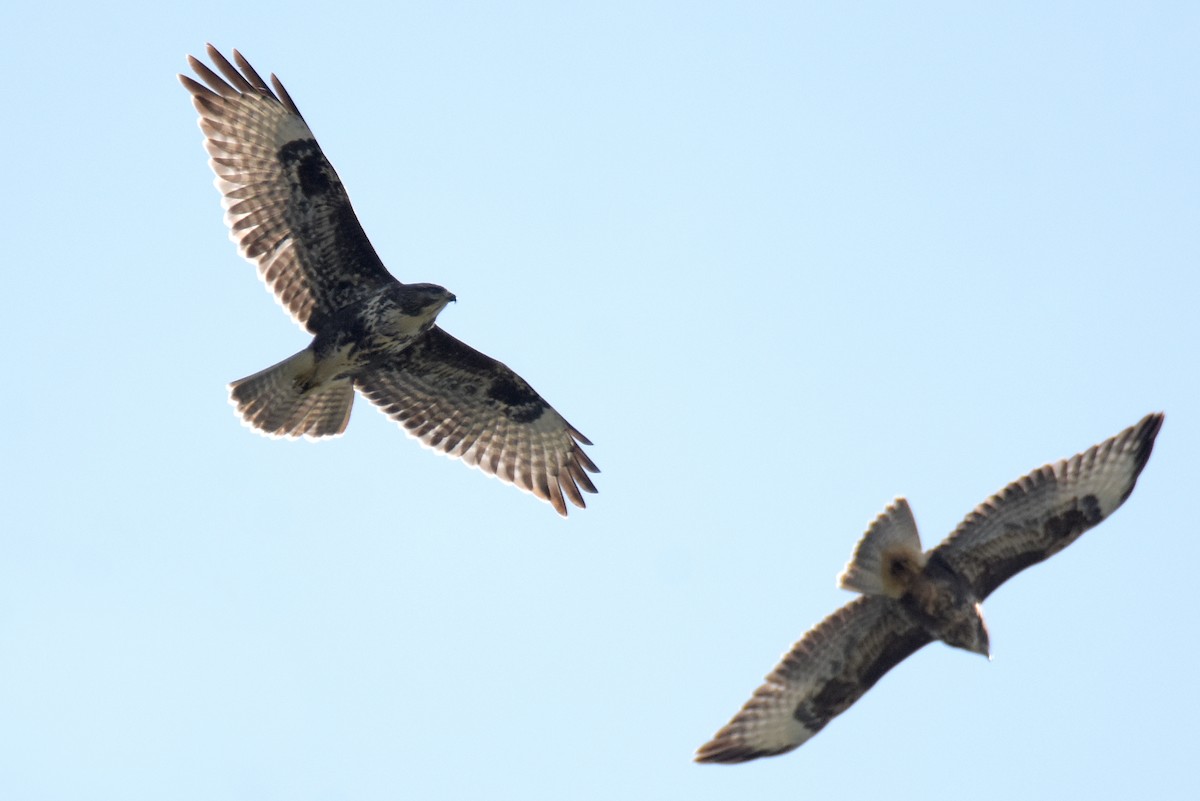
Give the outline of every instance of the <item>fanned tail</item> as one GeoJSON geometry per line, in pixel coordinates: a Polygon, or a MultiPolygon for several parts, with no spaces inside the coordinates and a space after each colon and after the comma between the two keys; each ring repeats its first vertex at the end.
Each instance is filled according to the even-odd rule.
{"type": "Polygon", "coordinates": [[[305,349],[280,363],[230,384],[231,401],[247,424],[269,436],[322,438],[341,434],[348,423],[354,398],[353,382],[347,378],[337,378],[316,383],[317,363],[312,350],[305,349]]]}
{"type": "Polygon", "coordinates": [[[904,594],[914,577],[921,572],[925,562],[917,528],[907,501],[899,497],[874,520],[858,544],[852,558],[839,578],[839,587],[869,595],[880,595],[897,598],[904,594]]]}

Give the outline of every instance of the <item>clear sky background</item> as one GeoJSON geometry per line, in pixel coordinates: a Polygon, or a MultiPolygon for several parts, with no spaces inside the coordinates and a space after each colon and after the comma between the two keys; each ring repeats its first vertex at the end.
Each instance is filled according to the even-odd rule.
{"type": "Polygon", "coordinates": [[[605,799],[1185,797],[1197,791],[1196,457],[1199,441],[1200,8],[1192,3],[861,4],[216,2],[190,6],[28,4],[13,13],[4,49],[5,366],[0,557],[0,797],[7,799],[605,799]],[[400,280],[440,282],[460,298],[440,319],[446,330],[512,366],[594,442],[600,494],[564,522],[546,504],[422,448],[361,398],[345,437],[322,443],[271,441],[245,429],[227,404],[225,383],[277,362],[307,344],[228,240],[189,98],[174,77],[208,40],[283,78],[345,183],[375,247],[400,280]],[[735,712],[794,640],[850,597],[833,583],[866,525],[896,495],[907,495],[930,546],[987,496],[1036,466],[1079,452],[1158,409],[1168,414],[1155,451],[1129,503],[1064,553],[1012,580],[987,601],[994,662],[934,644],[899,666],[849,711],[794,754],[736,767],[692,765],[691,753],[735,712]]]}

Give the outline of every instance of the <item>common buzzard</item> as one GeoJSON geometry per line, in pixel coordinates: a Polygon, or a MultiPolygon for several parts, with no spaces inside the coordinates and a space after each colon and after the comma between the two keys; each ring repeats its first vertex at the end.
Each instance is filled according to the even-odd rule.
{"type": "Polygon", "coordinates": [[[221,75],[190,55],[188,62],[203,84],[181,74],[179,79],[192,95],[233,240],[289,314],[314,337],[309,347],[276,365],[231,384],[231,400],[248,425],[269,436],[319,438],[341,434],[347,426],[356,389],[427,446],[467,463],[548,501],[563,517],[568,513],[564,498],[584,508],[582,492],[597,492],[587,473],[599,470],[580,445],[592,445],[516,373],[444,332],[434,320],[454,295],[439,285],[399,283],[384,267],[356,217],[342,184],[284,86],[273,74],[270,87],[235,49],[233,65],[210,44],[206,51],[221,75]]]}
{"type": "Polygon", "coordinates": [[[904,498],[897,499],[868,528],[839,580],[840,586],[862,594],[805,634],[728,724],[695,753],[697,762],[735,763],[785,753],[801,745],[861,697],[891,668],[934,639],[987,657],[990,649],[980,603],[995,589],[1018,572],[1057,553],[1107,517],[1127,499],[1149,457],[1164,415],[1152,413],[1134,426],[1072,458],[1039,469],[1013,483],[972,511],[951,535],[930,552],[923,552],[911,512],[904,498]]]}

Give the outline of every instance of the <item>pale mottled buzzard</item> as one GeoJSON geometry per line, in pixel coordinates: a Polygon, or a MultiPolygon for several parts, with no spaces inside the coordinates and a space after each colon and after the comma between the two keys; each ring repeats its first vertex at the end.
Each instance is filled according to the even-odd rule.
{"type": "Polygon", "coordinates": [[[512,370],[445,333],[434,320],[454,295],[436,284],[401,284],[386,270],[355,216],[345,189],[286,90],[273,74],[270,87],[236,50],[235,66],[210,45],[207,52],[221,76],[192,56],[188,63],[206,86],[184,75],[178,76],[193,99],[233,239],[281,304],[315,338],[306,349],[277,365],[231,384],[231,399],[247,424],[270,436],[317,438],[342,434],[348,422],[356,388],[424,444],[538,496],[566,516],[564,497],[580,508],[585,506],[581,491],[597,492],[587,473],[599,471],[580,446],[592,444],[512,370]]]}
{"type": "Polygon", "coordinates": [[[696,752],[697,762],[734,763],[784,753],[801,745],[862,696],[890,669],[933,639],[986,656],[990,645],[979,602],[1017,572],[1058,552],[1108,516],[1127,499],[1149,457],[1164,416],[1152,413],[1134,426],[1071,459],[1043,467],[1013,483],[971,512],[952,534],[930,552],[923,552],[907,501],[898,499],[870,525],[840,579],[841,587],[863,593],[812,629],[796,644],[732,720],[696,752]]]}

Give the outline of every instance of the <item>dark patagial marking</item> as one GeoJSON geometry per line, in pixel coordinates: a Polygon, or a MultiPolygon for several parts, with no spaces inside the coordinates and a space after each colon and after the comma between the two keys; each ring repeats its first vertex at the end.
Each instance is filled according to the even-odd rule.
{"type": "Polygon", "coordinates": [[[1049,553],[1034,551],[1030,551],[1005,558],[997,556],[992,558],[987,570],[983,577],[983,581],[988,589],[994,589],[993,585],[998,583],[995,578],[1014,575],[1034,564],[1041,562],[1049,557],[1049,553]]]}
{"type": "Polygon", "coordinates": [[[876,684],[883,675],[921,647],[929,642],[931,638],[926,635],[915,634],[906,638],[890,639],[874,660],[863,667],[860,676],[861,694],[876,684]]]}
{"type": "MultiPolygon", "coordinates": [[[[1078,498],[1072,508],[1059,515],[1049,518],[1042,524],[1043,548],[1009,555],[998,553],[991,556],[990,561],[977,579],[975,589],[981,600],[1004,581],[1031,566],[1047,559],[1069,545],[1085,531],[1101,522],[1104,515],[1096,496],[1091,494],[1078,498]]],[[[1037,530],[1036,522],[1030,521],[1022,525],[1011,525],[1012,530],[1028,529],[1037,530]]]]}
{"type": "Polygon", "coordinates": [[[454,340],[448,335],[442,335],[428,337],[420,341],[419,346],[428,357],[444,360],[454,360],[465,369],[472,372],[487,374],[493,371],[499,363],[495,360],[460,342],[456,346],[454,340]]]}
{"type": "Polygon", "coordinates": [[[286,168],[295,169],[301,191],[307,197],[328,192],[332,183],[325,169],[325,161],[314,139],[290,141],[279,150],[279,160],[286,168]]]}
{"type": "Polygon", "coordinates": [[[333,244],[337,251],[339,260],[346,260],[360,270],[367,272],[386,271],[369,240],[364,235],[360,224],[348,200],[343,196],[340,201],[333,206],[335,231],[333,244]]]}

